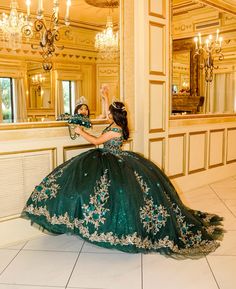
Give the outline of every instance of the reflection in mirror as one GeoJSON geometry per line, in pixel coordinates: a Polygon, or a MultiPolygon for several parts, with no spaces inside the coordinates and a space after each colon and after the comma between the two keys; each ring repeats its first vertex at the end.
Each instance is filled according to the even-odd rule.
{"type": "Polygon", "coordinates": [[[12,78],[0,77],[0,96],[1,94],[0,101],[0,121],[4,123],[8,123],[13,121],[14,120],[13,103],[13,97],[12,82],[12,78]]]}
{"type": "MultiPolygon", "coordinates": [[[[53,58],[53,69],[49,72],[45,72],[42,68],[42,62],[43,60],[41,50],[32,48],[31,43],[36,47],[41,37],[39,33],[35,33],[31,39],[23,38],[21,47],[16,50],[6,47],[6,43],[1,37],[1,30],[0,33],[0,121],[5,123],[16,122],[53,121],[57,119],[59,115],[66,113],[72,113],[80,97],[84,96],[90,109],[90,115],[92,119],[101,118],[106,118],[103,100],[100,93],[101,87],[106,84],[109,89],[109,102],[115,99],[119,99],[120,91],[120,67],[119,52],[109,59],[105,57],[101,57],[95,46],[95,38],[97,34],[105,29],[108,14],[112,15],[113,27],[114,33],[119,31],[119,7],[115,8],[110,11],[106,6],[108,1],[94,1],[78,0],[71,6],[70,13],[70,37],[65,37],[62,32],[57,46],[64,46],[64,49],[55,51],[53,58]]],[[[11,0],[5,0],[0,9],[0,14],[5,13],[9,14],[11,0]]],[[[51,15],[53,6],[53,1],[45,1],[44,10],[45,15],[51,15]]],[[[66,1],[60,1],[59,6],[59,16],[64,17],[66,6],[66,1]]],[[[34,18],[37,10],[37,1],[32,1],[31,8],[32,18],[34,18]]],[[[26,14],[26,10],[25,1],[18,1],[19,10],[26,14]]],[[[50,17],[45,19],[49,22],[50,17]]]]}
{"type": "Polygon", "coordinates": [[[51,91],[51,76],[49,71],[45,72],[42,68],[42,67],[41,63],[32,63],[32,62],[27,65],[27,69],[28,91],[28,108],[33,109],[39,109],[50,108],[52,103],[51,96],[52,98],[51,91]]]}
{"type": "Polygon", "coordinates": [[[186,4],[185,0],[172,0],[172,78],[171,111],[173,115],[192,114],[229,113],[235,113],[236,109],[236,30],[236,15],[232,15],[228,14],[221,9],[206,5],[202,2],[190,1],[186,4]],[[219,50],[222,45],[222,51],[219,50]]]}

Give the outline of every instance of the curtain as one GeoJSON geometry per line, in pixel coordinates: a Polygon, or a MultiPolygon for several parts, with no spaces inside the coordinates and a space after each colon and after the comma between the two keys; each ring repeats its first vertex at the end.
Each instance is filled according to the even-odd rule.
{"type": "Polygon", "coordinates": [[[57,82],[57,89],[56,106],[56,114],[57,116],[63,114],[64,112],[64,102],[63,87],[62,82],[63,81],[59,80],[57,82]]]}
{"type": "Polygon", "coordinates": [[[214,74],[213,80],[211,84],[209,84],[209,91],[208,95],[209,99],[209,112],[215,113],[234,112],[235,110],[234,105],[235,107],[235,76],[236,76],[235,72],[230,72],[232,73],[218,73],[214,74]]]}
{"type": "Polygon", "coordinates": [[[74,88],[75,102],[75,106],[79,101],[79,99],[82,94],[82,84],[81,80],[76,80],[78,81],[74,81],[74,85],[75,83],[74,88]]]}
{"type": "Polygon", "coordinates": [[[3,120],[2,107],[2,90],[0,86],[0,122],[4,121],[3,120]]]}
{"type": "Polygon", "coordinates": [[[17,122],[23,122],[27,121],[27,112],[26,97],[24,79],[22,78],[17,78],[13,80],[14,101],[15,102],[14,111],[14,120],[17,122]]]}

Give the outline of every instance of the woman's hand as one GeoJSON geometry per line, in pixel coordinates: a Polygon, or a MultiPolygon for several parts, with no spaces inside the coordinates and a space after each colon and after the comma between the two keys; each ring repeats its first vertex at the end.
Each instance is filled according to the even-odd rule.
{"type": "Polygon", "coordinates": [[[102,86],[101,90],[100,90],[102,98],[108,99],[109,95],[109,90],[108,86],[104,86],[106,85],[102,86]]]}
{"type": "Polygon", "coordinates": [[[77,126],[75,129],[75,133],[79,135],[81,134],[82,131],[83,133],[83,127],[81,126],[77,126]]]}

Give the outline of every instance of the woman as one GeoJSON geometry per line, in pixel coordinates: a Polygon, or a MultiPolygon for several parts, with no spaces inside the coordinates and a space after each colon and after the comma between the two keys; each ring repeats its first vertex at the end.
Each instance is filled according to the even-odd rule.
{"type": "Polygon", "coordinates": [[[94,137],[78,126],[75,131],[88,141],[96,145],[104,144],[103,148],[92,149],[68,161],[57,168],[43,180],[41,184],[35,188],[25,207],[24,212],[32,221],[37,223],[51,232],[58,233],[70,233],[77,234],[86,240],[103,247],[116,249],[131,253],[156,251],[165,254],[191,256],[197,256],[214,251],[220,245],[217,241],[223,234],[220,225],[221,218],[215,215],[189,209],[182,203],[175,189],[165,174],[152,162],[135,153],[121,150],[122,142],[130,137],[127,122],[127,114],[124,104],[120,102],[113,102],[109,109],[108,117],[110,124],[99,137],[94,137]]]}

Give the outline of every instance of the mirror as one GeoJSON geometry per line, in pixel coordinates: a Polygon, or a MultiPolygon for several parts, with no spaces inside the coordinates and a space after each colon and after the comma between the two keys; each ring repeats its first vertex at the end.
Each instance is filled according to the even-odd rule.
{"type": "MultiPolygon", "coordinates": [[[[0,61],[0,122],[5,123],[17,122],[54,121],[62,114],[67,113],[73,114],[74,109],[81,96],[84,96],[90,109],[90,116],[92,119],[105,118],[104,107],[104,103],[99,91],[103,85],[109,86],[109,102],[115,99],[119,99],[120,93],[120,65],[119,52],[114,53],[114,57],[107,57],[101,56],[95,46],[95,36],[106,28],[108,14],[112,16],[113,29],[114,33],[119,30],[119,19],[120,7],[114,8],[109,11],[107,1],[100,1],[78,0],[70,7],[70,33],[66,36],[64,27],[60,31],[60,37],[53,58],[53,69],[46,73],[42,68],[43,57],[41,48],[35,48],[42,38],[41,33],[34,33],[33,37],[29,39],[23,37],[21,47],[16,49],[6,46],[9,44],[4,39],[0,38],[0,48],[1,52],[0,61]]],[[[53,8],[53,1],[44,1],[44,14],[48,16],[52,14],[53,8]]],[[[60,1],[59,6],[59,14],[63,23],[66,9],[66,1],[60,1]]],[[[9,14],[10,8],[10,0],[5,0],[0,9],[0,16],[3,12],[9,14]]],[[[35,19],[37,9],[38,1],[31,1],[31,9],[32,19],[35,19]]],[[[26,14],[26,8],[25,1],[18,1],[19,10],[26,14]]],[[[46,16],[47,24],[49,26],[51,18],[46,16]]]]}
{"type": "Polygon", "coordinates": [[[47,72],[42,69],[42,67],[41,63],[35,62],[31,62],[27,63],[27,73],[28,91],[27,89],[28,100],[27,107],[30,109],[47,109],[52,108],[52,102],[51,81],[51,71],[47,72]]]}
{"type": "Polygon", "coordinates": [[[216,9],[217,5],[210,6],[202,2],[191,1],[177,0],[172,0],[172,63],[171,108],[170,110],[172,115],[223,113],[235,113],[236,109],[236,29],[236,15],[228,14],[222,9],[216,9]],[[206,69],[203,64],[211,64],[212,60],[214,63],[212,70],[212,75],[210,78],[211,69],[206,69]],[[217,51],[221,45],[222,50],[219,54],[217,51]],[[200,44],[203,49],[200,50],[200,44]],[[207,51],[211,52],[208,55],[207,51]],[[200,53],[197,56],[196,52],[200,53]]]}

